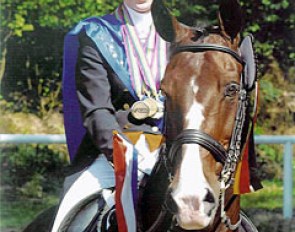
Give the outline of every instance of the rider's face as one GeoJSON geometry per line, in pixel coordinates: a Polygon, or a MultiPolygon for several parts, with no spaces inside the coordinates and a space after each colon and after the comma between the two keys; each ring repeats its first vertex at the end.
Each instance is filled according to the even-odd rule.
{"type": "Polygon", "coordinates": [[[152,2],[154,1],[152,0],[124,0],[124,3],[128,5],[127,6],[134,10],[138,12],[145,13],[150,11],[152,2]]]}

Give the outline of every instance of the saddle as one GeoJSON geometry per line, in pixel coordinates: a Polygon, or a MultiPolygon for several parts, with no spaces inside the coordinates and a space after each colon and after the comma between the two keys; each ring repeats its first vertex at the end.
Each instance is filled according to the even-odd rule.
{"type": "Polygon", "coordinates": [[[258,232],[257,228],[256,228],[252,222],[242,210],[240,213],[240,215],[242,218],[241,224],[239,230],[239,232],[258,232]]]}

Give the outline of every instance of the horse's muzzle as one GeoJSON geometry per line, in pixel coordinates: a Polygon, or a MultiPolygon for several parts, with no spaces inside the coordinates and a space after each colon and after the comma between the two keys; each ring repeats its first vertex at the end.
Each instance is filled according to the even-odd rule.
{"type": "Polygon", "coordinates": [[[170,194],[166,199],[167,209],[176,216],[178,225],[184,229],[194,230],[203,229],[209,226],[213,219],[214,218],[217,206],[217,201],[214,196],[212,192],[208,188],[202,198],[192,195],[185,195],[174,197],[170,194]]]}

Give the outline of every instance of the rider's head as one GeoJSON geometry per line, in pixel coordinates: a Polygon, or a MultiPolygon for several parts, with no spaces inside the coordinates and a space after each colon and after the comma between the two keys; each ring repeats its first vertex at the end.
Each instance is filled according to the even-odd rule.
{"type": "Polygon", "coordinates": [[[143,13],[149,12],[151,9],[151,5],[153,1],[154,0],[124,0],[124,3],[129,7],[138,12],[143,13]]]}

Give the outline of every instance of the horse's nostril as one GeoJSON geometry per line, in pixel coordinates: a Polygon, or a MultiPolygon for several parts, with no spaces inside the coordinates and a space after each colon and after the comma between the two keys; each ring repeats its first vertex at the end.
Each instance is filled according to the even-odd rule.
{"type": "Polygon", "coordinates": [[[203,201],[210,203],[215,203],[215,199],[213,194],[212,193],[208,188],[207,190],[207,194],[205,196],[203,201]]]}

